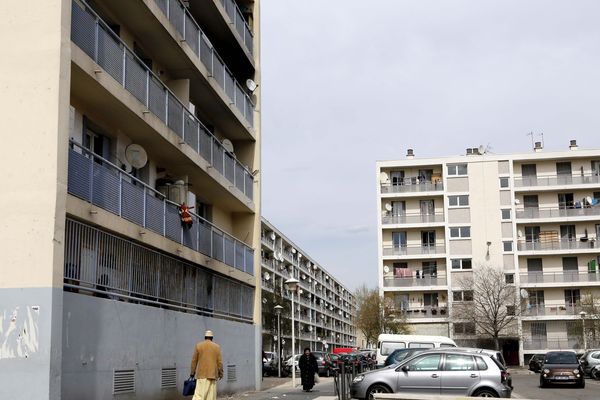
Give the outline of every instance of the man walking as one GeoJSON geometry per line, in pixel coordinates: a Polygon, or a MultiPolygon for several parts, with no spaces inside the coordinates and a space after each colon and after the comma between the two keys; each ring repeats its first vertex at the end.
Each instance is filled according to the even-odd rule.
{"type": "Polygon", "coordinates": [[[221,353],[219,345],[213,342],[213,332],[210,330],[206,330],[204,337],[205,340],[196,344],[191,364],[191,377],[195,376],[197,380],[195,392],[192,400],[216,400],[217,396],[216,380],[223,378],[223,366],[221,353]]]}

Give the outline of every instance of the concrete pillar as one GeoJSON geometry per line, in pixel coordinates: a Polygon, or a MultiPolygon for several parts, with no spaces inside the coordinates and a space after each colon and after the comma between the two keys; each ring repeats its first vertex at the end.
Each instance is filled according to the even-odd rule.
{"type": "Polygon", "coordinates": [[[3,172],[4,186],[0,192],[0,242],[2,250],[0,266],[0,399],[59,399],[61,394],[62,283],[69,117],[70,69],[70,24],[71,0],[24,0],[16,2],[0,2],[0,13],[3,21],[0,25],[0,53],[3,61],[0,65],[0,108],[2,112],[2,144],[0,148],[0,168],[3,172]]]}

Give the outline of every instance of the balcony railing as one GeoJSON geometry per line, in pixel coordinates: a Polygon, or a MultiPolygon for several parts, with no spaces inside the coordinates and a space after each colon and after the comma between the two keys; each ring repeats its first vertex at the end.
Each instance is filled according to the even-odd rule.
{"type": "Polygon", "coordinates": [[[234,0],[220,0],[225,10],[236,30],[240,36],[243,40],[245,45],[251,54],[253,53],[253,36],[252,32],[243,15],[241,11],[234,0]]]}
{"type": "Polygon", "coordinates": [[[563,239],[544,242],[540,242],[536,241],[532,242],[518,242],[518,251],[536,251],[559,250],[575,250],[582,249],[598,248],[600,247],[594,243],[596,242],[595,238],[590,237],[588,240],[584,241],[572,239],[573,240],[563,239]]]}
{"type": "Polygon", "coordinates": [[[566,272],[544,273],[532,273],[520,274],[521,283],[524,284],[553,283],[566,283],[589,282],[600,282],[600,274],[595,272],[591,272],[565,271],[566,272]]]}
{"type": "Polygon", "coordinates": [[[398,312],[402,312],[408,319],[419,318],[446,318],[448,313],[447,312],[447,307],[433,306],[423,306],[425,307],[414,308],[410,308],[397,311],[398,312]]]}
{"type": "Polygon", "coordinates": [[[213,77],[239,111],[250,124],[252,127],[254,124],[254,106],[249,97],[219,56],[210,42],[186,7],[181,4],[180,0],[154,0],[167,18],[189,46],[209,72],[209,76],[213,77]]]}
{"type": "Polygon", "coordinates": [[[525,177],[515,178],[514,181],[515,187],[525,187],[548,186],[576,185],[587,184],[600,184],[600,176],[595,174],[584,175],[558,175],[534,177],[525,177]]]}
{"type": "Polygon", "coordinates": [[[542,304],[538,305],[531,305],[526,308],[523,312],[523,316],[557,316],[578,315],[581,310],[583,309],[579,306],[567,305],[547,305],[542,304]]]}
{"type": "Polygon", "coordinates": [[[440,254],[445,254],[445,245],[435,245],[425,246],[421,245],[413,246],[385,246],[383,249],[383,256],[394,256],[417,255],[440,254]]]}
{"type": "MultiPolygon", "coordinates": [[[[524,350],[546,350],[544,349],[553,350],[575,350],[575,351],[583,349],[583,339],[577,338],[570,339],[556,339],[552,340],[544,339],[529,339],[523,340],[523,346],[524,350]]],[[[588,343],[588,348],[593,348],[594,346],[590,343],[588,343]]]]}
{"type": "Polygon", "coordinates": [[[443,212],[438,214],[415,214],[393,215],[389,215],[383,216],[382,221],[383,224],[401,224],[424,223],[433,223],[444,222],[444,216],[443,212]]]}
{"type": "Polygon", "coordinates": [[[265,236],[262,236],[261,238],[262,242],[268,246],[269,247],[274,249],[275,241],[269,237],[265,236]]]}
{"type": "Polygon", "coordinates": [[[600,207],[594,206],[595,207],[579,208],[527,208],[516,210],[516,219],[531,219],[552,218],[571,217],[594,216],[600,216],[600,207]]]}
{"type": "Polygon", "coordinates": [[[166,199],[164,195],[104,159],[71,141],[68,168],[68,189],[69,193],[138,225],[194,250],[225,263],[230,266],[253,275],[254,271],[254,250],[204,219],[192,213],[193,222],[191,228],[184,228],[179,213],[179,205],[166,199]]]}
{"type": "Polygon", "coordinates": [[[414,178],[407,178],[403,181],[398,183],[391,184],[389,183],[385,184],[381,184],[381,193],[396,193],[419,192],[439,191],[443,191],[443,183],[440,181],[433,182],[431,181],[419,181],[414,178]]]}
{"type": "Polygon", "coordinates": [[[72,23],[71,38],[74,43],[147,108],[152,113],[162,121],[188,145],[247,197],[253,200],[253,174],[237,160],[233,154],[224,149],[221,143],[176,97],[167,87],[120,39],[87,5],[83,8],[74,0],[72,6],[72,23]]]}
{"type": "Polygon", "coordinates": [[[384,278],[384,287],[412,287],[435,286],[444,286],[448,283],[445,276],[439,277],[425,276],[421,278],[404,278],[388,277],[384,278]]]}

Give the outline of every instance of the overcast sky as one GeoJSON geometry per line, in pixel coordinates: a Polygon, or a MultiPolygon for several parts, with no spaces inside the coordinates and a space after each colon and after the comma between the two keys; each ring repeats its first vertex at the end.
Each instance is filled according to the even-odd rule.
{"type": "Polygon", "coordinates": [[[569,139],[577,139],[581,147],[598,148],[600,135],[600,1],[416,0],[261,0],[262,91],[262,214],[351,290],[363,283],[376,287],[377,278],[376,160],[403,159],[407,148],[413,148],[417,157],[426,157],[463,154],[466,147],[489,146],[494,154],[531,151],[530,131],[544,133],[545,150],[567,149],[569,139]]]}

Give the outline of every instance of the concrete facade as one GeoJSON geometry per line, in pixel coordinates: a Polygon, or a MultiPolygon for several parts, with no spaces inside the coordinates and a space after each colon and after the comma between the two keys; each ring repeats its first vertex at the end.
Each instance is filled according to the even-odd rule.
{"type": "Polygon", "coordinates": [[[505,358],[521,365],[530,354],[556,349],[583,350],[581,311],[583,299],[600,295],[600,276],[598,270],[600,248],[595,244],[600,234],[600,209],[595,204],[600,195],[600,150],[580,150],[573,141],[568,151],[546,152],[540,147],[533,153],[502,155],[481,154],[479,149],[467,149],[467,155],[432,159],[416,159],[410,151],[406,160],[377,162],[377,175],[379,263],[379,285],[381,294],[391,299],[400,312],[404,312],[415,333],[435,333],[449,336],[463,343],[474,343],[477,333],[460,330],[449,319],[461,276],[470,275],[479,265],[491,265],[503,268],[508,282],[512,282],[521,295],[524,311],[518,319],[518,325],[505,333],[504,346],[505,358]]]}
{"type": "Polygon", "coordinates": [[[0,398],[81,399],[83,388],[95,387],[83,397],[100,399],[120,390],[113,383],[131,378],[127,369],[134,369],[135,387],[120,388],[123,398],[176,398],[189,369],[190,352],[206,327],[222,333],[217,341],[228,346],[227,361],[233,367],[218,387],[223,391],[259,388],[261,367],[260,224],[260,1],[193,1],[165,0],[116,1],[53,0],[0,5],[5,21],[0,28],[0,50],[8,59],[0,68],[4,128],[0,162],[12,184],[0,194],[2,255],[0,265],[0,398]],[[178,211],[184,202],[191,207],[192,226],[183,225],[178,211]],[[171,385],[174,372],[178,390],[164,389],[161,384],[171,385]],[[259,85],[253,92],[246,83],[248,79],[259,85]],[[129,322],[114,326],[116,315],[129,322]],[[157,345],[142,349],[145,342],[157,345]]]}

